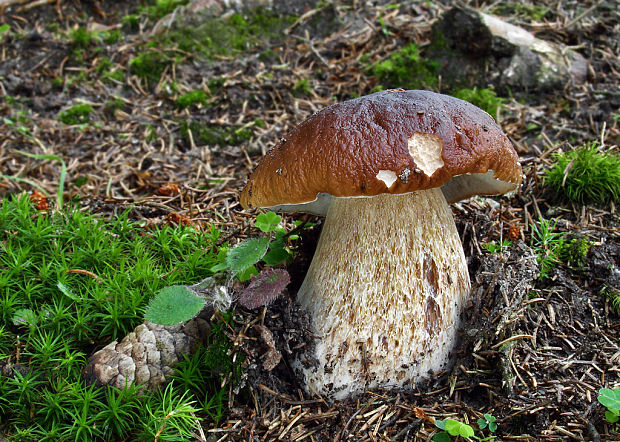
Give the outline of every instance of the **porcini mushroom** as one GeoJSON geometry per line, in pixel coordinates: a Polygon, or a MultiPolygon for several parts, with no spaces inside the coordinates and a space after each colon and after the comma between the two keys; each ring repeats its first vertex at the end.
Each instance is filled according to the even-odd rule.
{"type": "Polygon", "coordinates": [[[251,175],[241,195],[241,205],[246,208],[260,207],[274,210],[307,212],[326,216],[315,254],[296,299],[310,314],[316,340],[309,353],[297,359],[295,366],[304,376],[306,389],[339,399],[375,387],[402,387],[447,366],[456,340],[461,312],[470,292],[470,282],[464,253],[448,203],[477,194],[499,194],[513,190],[521,183],[521,169],[512,144],[491,116],[468,102],[428,91],[390,90],[335,104],[311,116],[286,135],[275,148],[269,151],[251,175]]]}

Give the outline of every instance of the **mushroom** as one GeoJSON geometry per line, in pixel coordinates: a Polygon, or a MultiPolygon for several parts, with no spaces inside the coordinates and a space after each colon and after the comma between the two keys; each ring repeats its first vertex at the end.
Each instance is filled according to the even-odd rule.
{"type": "Polygon", "coordinates": [[[513,190],[521,183],[521,170],[514,147],[491,116],[468,102],[434,92],[398,89],[380,92],[330,106],[313,115],[292,130],[264,157],[251,175],[241,194],[243,208],[259,207],[288,212],[306,212],[326,216],[314,257],[297,295],[298,302],[309,312],[315,341],[293,365],[303,376],[307,390],[340,399],[376,387],[403,387],[447,367],[455,344],[462,310],[469,297],[470,283],[466,261],[449,203],[478,194],[499,194],[513,190]]]}

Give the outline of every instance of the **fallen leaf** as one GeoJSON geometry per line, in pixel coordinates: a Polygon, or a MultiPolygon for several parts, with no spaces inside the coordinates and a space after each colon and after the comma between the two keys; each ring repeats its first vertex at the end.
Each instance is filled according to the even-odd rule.
{"type": "Polygon", "coordinates": [[[173,183],[166,183],[158,188],[157,193],[162,196],[171,196],[176,195],[180,193],[180,188],[177,184],[173,183]]]}
{"type": "Polygon", "coordinates": [[[49,208],[49,203],[47,198],[42,192],[38,190],[34,190],[30,196],[30,200],[37,206],[35,206],[37,210],[43,211],[47,211],[49,208]]]}
{"type": "Polygon", "coordinates": [[[283,269],[265,268],[260,274],[253,278],[249,285],[239,294],[239,303],[248,309],[252,309],[266,305],[278,297],[286,287],[290,281],[290,277],[287,271],[283,269]]]}

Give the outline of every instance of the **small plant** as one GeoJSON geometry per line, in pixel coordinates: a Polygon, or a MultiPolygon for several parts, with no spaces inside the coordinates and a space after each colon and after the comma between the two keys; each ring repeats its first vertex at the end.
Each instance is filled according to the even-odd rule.
{"type": "Polygon", "coordinates": [[[116,98],[107,101],[105,104],[104,108],[106,112],[114,113],[115,111],[119,110],[123,110],[126,104],[125,101],[120,98],[116,97],[116,98]]]}
{"type": "Polygon", "coordinates": [[[495,91],[491,88],[487,88],[479,89],[475,87],[471,89],[459,89],[454,94],[455,97],[469,102],[479,107],[495,118],[498,108],[502,105],[505,100],[501,97],[497,97],[495,91]]]}
{"type": "Polygon", "coordinates": [[[617,423],[620,419],[620,387],[615,387],[617,388],[611,389],[603,388],[599,390],[599,395],[597,398],[600,403],[607,408],[605,415],[606,420],[611,423],[617,423]]]}
{"type": "Polygon", "coordinates": [[[199,105],[206,105],[207,95],[203,90],[197,89],[186,94],[179,96],[176,100],[176,105],[181,109],[199,105]]]}
{"type": "Polygon", "coordinates": [[[488,413],[483,414],[483,418],[479,418],[477,421],[478,426],[480,430],[483,430],[488,427],[488,430],[492,433],[493,433],[497,430],[497,426],[496,419],[495,417],[488,413]]]}
{"type": "MultiPolygon", "coordinates": [[[[435,425],[442,430],[433,436],[433,442],[449,442],[452,436],[457,437],[461,437],[467,439],[474,439],[478,441],[492,441],[497,437],[492,434],[486,437],[482,437],[476,436],[473,427],[469,425],[453,419],[448,419],[444,420],[435,420],[435,425]]],[[[489,433],[494,433],[497,429],[496,418],[488,413],[484,413],[483,418],[477,419],[478,429],[481,430],[488,429],[489,433]]]]}
{"type": "Polygon", "coordinates": [[[4,25],[0,25],[0,42],[2,41],[5,35],[10,35],[10,25],[6,24],[2,24],[4,25]]]}
{"type": "Polygon", "coordinates": [[[195,406],[195,402],[189,399],[187,391],[181,395],[175,394],[172,384],[169,384],[158,397],[151,401],[147,402],[145,409],[147,419],[143,422],[144,430],[144,434],[148,439],[161,440],[190,440],[194,434],[194,430],[199,423],[194,414],[199,411],[195,406]]]}
{"type": "Polygon", "coordinates": [[[581,204],[588,204],[603,205],[620,201],[620,155],[612,152],[602,152],[600,148],[596,142],[591,142],[571,151],[554,154],[555,164],[546,172],[545,184],[554,190],[557,195],[567,200],[581,204]]]}
{"type": "Polygon", "coordinates": [[[611,307],[616,313],[620,313],[620,289],[606,285],[601,289],[601,293],[605,298],[609,299],[611,307]]]}
{"type": "Polygon", "coordinates": [[[433,438],[433,442],[439,442],[450,441],[450,436],[458,436],[466,438],[470,438],[474,436],[474,431],[471,426],[452,419],[448,419],[444,420],[435,420],[435,425],[440,429],[445,431],[437,433],[433,438]]]}
{"type": "Polygon", "coordinates": [[[93,107],[88,104],[82,103],[71,107],[60,112],[58,116],[58,120],[67,125],[74,125],[85,124],[90,121],[90,116],[93,111],[93,107]]]}
{"type": "Polygon", "coordinates": [[[168,47],[172,45],[183,51],[201,56],[207,59],[212,59],[217,56],[234,56],[254,48],[261,49],[268,48],[270,40],[280,38],[282,32],[295,21],[298,17],[288,16],[262,8],[245,9],[243,14],[237,13],[201,21],[197,26],[187,26],[177,29],[172,29],[161,36],[158,40],[162,47],[168,47]]]}
{"type": "Polygon", "coordinates": [[[538,224],[531,224],[532,234],[531,244],[537,256],[537,260],[540,266],[540,279],[544,279],[548,277],[551,270],[561,264],[569,265],[578,268],[582,268],[585,263],[585,258],[593,243],[583,238],[577,238],[567,239],[566,234],[561,232],[555,232],[557,221],[552,222],[541,217],[538,224]]]}
{"type": "Polygon", "coordinates": [[[559,248],[563,240],[562,238],[563,234],[559,232],[554,232],[557,221],[553,222],[554,223],[541,217],[537,227],[536,223],[531,225],[532,231],[532,245],[536,254],[538,262],[540,266],[540,279],[548,278],[550,271],[560,263],[559,252],[559,248]]]}
{"type": "Polygon", "coordinates": [[[246,239],[231,249],[221,248],[218,257],[218,263],[209,270],[217,274],[193,286],[181,285],[163,288],[152,300],[146,311],[145,320],[164,325],[171,325],[186,321],[197,315],[205,306],[210,305],[222,310],[227,310],[231,304],[229,283],[224,276],[229,274],[241,281],[247,281],[256,276],[239,297],[240,304],[248,308],[254,308],[267,304],[277,297],[287,285],[290,279],[288,273],[282,269],[273,269],[272,267],[287,263],[292,257],[292,252],[287,243],[298,239],[297,230],[306,225],[298,222],[296,229],[288,233],[281,225],[281,217],[272,212],[257,215],[255,226],[268,236],[246,239]],[[256,266],[259,262],[266,266],[260,274],[256,266]]]}
{"type": "MultiPolygon", "coordinates": [[[[20,154],[24,156],[40,160],[45,160],[58,161],[61,165],[61,169],[59,174],[59,178],[56,199],[56,206],[58,210],[62,210],[63,206],[63,200],[65,180],[66,180],[67,168],[66,164],[61,157],[55,155],[43,154],[34,154],[26,152],[16,151],[20,154]]],[[[48,197],[47,191],[33,181],[16,176],[9,176],[0,174],[0,178],[3,178],[27,183],[39,191],[44,198],[48,197]]]]}
{"type": "Polygon", "coordinates": [[[255,226],[270,236],[248,239],[238,244],[226,254],[224,259],[211,270],[216,271],[229,271],[242,280],[248,280],[251,274],[258,274],[255,264],[261,261],[268,266],[277,266],[288,262],[292,257],[292,252],[286,242],[297,240],[299,237],[296,232],[303,227],[302,223],[297,223],[297,228],[293,231],[288,233],[281,225],[281,217],[272,212],[257,215],[255,226]]]}
{"type": "Polygon", "coordinates": [[[108,31],[104,31],[102,34],[103,41],[107,44],[114,44],[118,42],[122,39],[122,34],[120,30],[121,29],[113,29],[115,30],[108,31]]]}
{"type": "Polygon", "coordinates": [[[494,241],[489,242],[484,244],[482,244],[482,247],[488,251],[493,254],[495,254],[499,253],[505,248],[511,247],[513,244],[513,242],[509,240],[503,240],[500,245],[494,241]]]}

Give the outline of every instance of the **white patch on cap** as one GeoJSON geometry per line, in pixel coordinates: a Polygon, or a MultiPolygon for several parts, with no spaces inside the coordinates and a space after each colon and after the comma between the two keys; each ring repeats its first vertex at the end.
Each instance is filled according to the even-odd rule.
{"type": "Polygon", "coordinates": [[[397,179],[397,177],[396,173],[390,170],[378,170],[380,171],[376,174],[376,178],[384,183],[388,189],[390,188],[397,179]]]}
{"type": "Polygon", "coordinates": [[[443,143],[439,137],[432,135],[418,133],[414,133],[408,140],[408,149],[411,156],[420,170],[430,177],[438,169],[444,166],[444,162],[441,155],[443,147],[443,143]]]}

